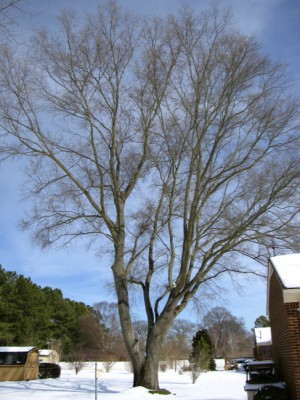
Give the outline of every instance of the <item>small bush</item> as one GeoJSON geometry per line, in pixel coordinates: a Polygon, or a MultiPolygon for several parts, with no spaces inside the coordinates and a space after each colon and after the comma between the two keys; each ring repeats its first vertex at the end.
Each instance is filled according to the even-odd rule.
{"type": "Polygon", "coordinates": [[[85,363],[81,361],[72,361],[69,366],[70,369],[74,369],[76,374],[76,375],[85,367],[85,363]]]}
{"type": "Polygon", "coordinates": [[[42,379],[52,378],[56,378],[60,377],[61,372],[61,368],[58,364],[52,363],[42,363],[40,364],[39,365],[39,378],[42,379]]]}
{"type": "Polygon", "coordinates": [[[265,386],[257,392],[254,396],[253,400],[285,400],[289,399],[287,397],[286,390],[278,387],[272,386],[265,386]]]}
{"type": "Polygon", "coordinates": [[[159,368],[161,372],[166,372],[166,371],[168,368],[168,364],[165,362],[160,362],[159,364],[159,368]]]}
{"type": "Polygon", "coordinates": [[[115,364],[115,362],[103,362],[103,366],[105,370],[107,373],[110,372],[110,371],[115,364]]]}
{"type": "Polygon", "coordinates": [[[182,372],[189,372],[193,370],[193,369],[192,365],[188,364],[190,365],[185,365],[181,368],[182,372]]]}
{"type": "Polygon", "coordinates": [[[201,371],[198,369],[194,369],[196,370],[192,370],[192,382],[194,385],[201,374],[201,371]]]}
{"type": "Polygon", "coordinates": [[[212,357],[209,364],[209,370],[212,371],[216,371],[216,363],[213,357],[212,357]]]}

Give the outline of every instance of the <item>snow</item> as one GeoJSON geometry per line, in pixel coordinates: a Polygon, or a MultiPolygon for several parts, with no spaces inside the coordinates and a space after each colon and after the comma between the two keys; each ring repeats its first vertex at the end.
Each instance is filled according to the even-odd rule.
{"type": "Polygon", "coordinates": [[[34,349],[36,349],[36,347],[6,347],[7,346],[3,347],[0,346],[0,353],[3,352],[28,352],[34,349]]]}
{"type": "MultiPolygon", "coordinates": [[[[114,369],[107,373],[103,372],[97,379],[97,400],[165,400],[173,398],[177,400],[247,400],[247,395],[244,389],[246,378],[245,372],[239,371],[219,371],[203,373],[193,385],[190,373],[187,372],[180,374],[172,369],[160,374],[160,387],[169,390],[173,396],[164,396],[157,394],[150,394],[146,388],[140,387],[132,388],[132,373],[122,369],[114,369]]],[[[26,399],[35,400],[92,400],[96,398],[95,393],[95,364],[87,366],[76,375],[74,371],[62,364],[62,372],[60,378],[17,382],[0,382],[0,400],[22,400],[26,399]]]]}
{"type": "Polygon", "coordinates": [[[283,255],[272,257],[270,259],[281,281],[285,288],[289,289],[290,288],[300,288],[300,254],[293,254],[283,255]]]}
{"type": "Polygon", "coordinates": [[[53,351],[54,350],[42,349],[38,351],[40,356],[49,356],[53,351]]]}

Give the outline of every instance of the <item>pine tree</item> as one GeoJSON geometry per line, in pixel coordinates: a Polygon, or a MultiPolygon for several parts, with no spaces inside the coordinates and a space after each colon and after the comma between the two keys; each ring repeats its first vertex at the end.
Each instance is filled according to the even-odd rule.
{"type": "Polygon", "coordinates": [[[212,370],[215,370],[215,364],[212,353],[212,343],[207,330],[203,329],[204,330],[199,330],[193,338],[192,347],[191,361],[192,369],[192,375],[193,383],[195,383],[199,376],[201,372],[212,370]]]}
{"type": "Polygon", "coordinates": [[[99,319],[94,318],[94,310],[81,302],[77,302],[64,298],[61,290],[48,287],[42,288],[32,282],[30,278],[27,278],[14,272],[6,271],[0,266],[0,345],[5,346],[18,346],[30,345],[42,348],[49,343],[58,343],[64,356],[70,355],[77,347],[86,345],[86,337],[82,335],[82,321],[93,320],[93,334],[99,335],[94,339],[99,341],[97,351],[101,345],[103,327],[99,319]]]}

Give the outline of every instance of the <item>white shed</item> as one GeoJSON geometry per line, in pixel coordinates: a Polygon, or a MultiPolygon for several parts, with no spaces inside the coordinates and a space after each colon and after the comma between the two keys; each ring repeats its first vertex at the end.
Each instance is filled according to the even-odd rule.
{"type": "Polygon", "coordinates": [[[39,351],[39,362],[42,363],[58,363],[59,361],[59,355],[55,350],[49,349],[42,349],[40,350],[39,351]]]}

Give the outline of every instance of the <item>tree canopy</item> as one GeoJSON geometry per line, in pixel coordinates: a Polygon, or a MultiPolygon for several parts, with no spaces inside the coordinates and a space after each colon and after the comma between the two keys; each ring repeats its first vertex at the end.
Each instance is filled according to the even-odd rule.
{"type": "Polygon", "coordinates": [[[13,39],[11,29],[12,25],[16,24],[16,13],[12,12],[18,10],[16,11],[24,12],[23,5],[24,7],[24,0],[0,0],[0,44],[9,39],[7,38],[13,39]]]}
{"type": "Polygon", "coordinates": [[[30,278],[25,277],[14,272],[6,271],[0,266],[0,341],[1,345],[14,346],[18,345],[22,346],[27,345],[36,346],[40,348],[47,348],[55,343],[59,348],[61,357],[68,359],[74,353],[80,349],[83,357],[99,357],[103,348],[103,343],[99,343],[104,333],[104,329],[92,308],[87,306],[83,303],[76,302],[63,297],[62,292],[58,289],[53,289],[49,287],[42,288],[32,282],[30,278]],[[83,332],[83,326],[88,329],[90,335],[94,333],[92,341],[86,330],[83,332]],[[98,340],[98,346],[94,343],[98,340]]]}
{"type": "Polygon", "coordinates": [[[263,315],[262,315],[257,318],[256,319],[254,323],[254,328],[257,328],[270,327],[270,321],[268,317],[263,315]]]}
{"type": "Polygon", "coordinates": [[[213,346],[213,353],[215,358],[222,358],[220,357],[228,358],[247,357],[252,356],[253,348],[253,335],[249,332],[247,332],[244,321],[236,317],[227,309],[219,306],[211,309],[203,318],[203,325],[207,330],[210,336],[213,346]]]}
{"type": "Polygon", "coordinates": [[[158,363],[161,344],[174,320],[197,293],[200,297],[206,284],[225,273],[259,273],[256,265],[239,263],[246,257],[259,261],[266,261],[271,242],[275,240],[277,250],[290,251],[298,247],[299,189],[299,102],[289,88],[284,67],[265,56],[256,40],[234,29],[229,13],[212,7],[197,16],[185,8],[165,18],[144,19],[124,11],[114,2],[100,4],[96,14],[78,22],[72,12],[62,13],[59,18],[61,29],[52,34],[44,30],[36,35],[23,53],[4,47],[0,59],[0,150],[3,159],[12,156],[25,156],[29,161],[27,189],[33,198],[32,212],[22,225],[31,229],[36,242],[45,247],[55,244],[67,244],[77,239],[87,239],[112,258],[107,263],[112,269],[124,339],[133,364],[134,385],[141,385],[154,389],[158,388],[158,363]],[[135,332],[131,311],[130,293],[132,289],[140,292],[143,299],[148,328],[145,352],[135,332]]]}

